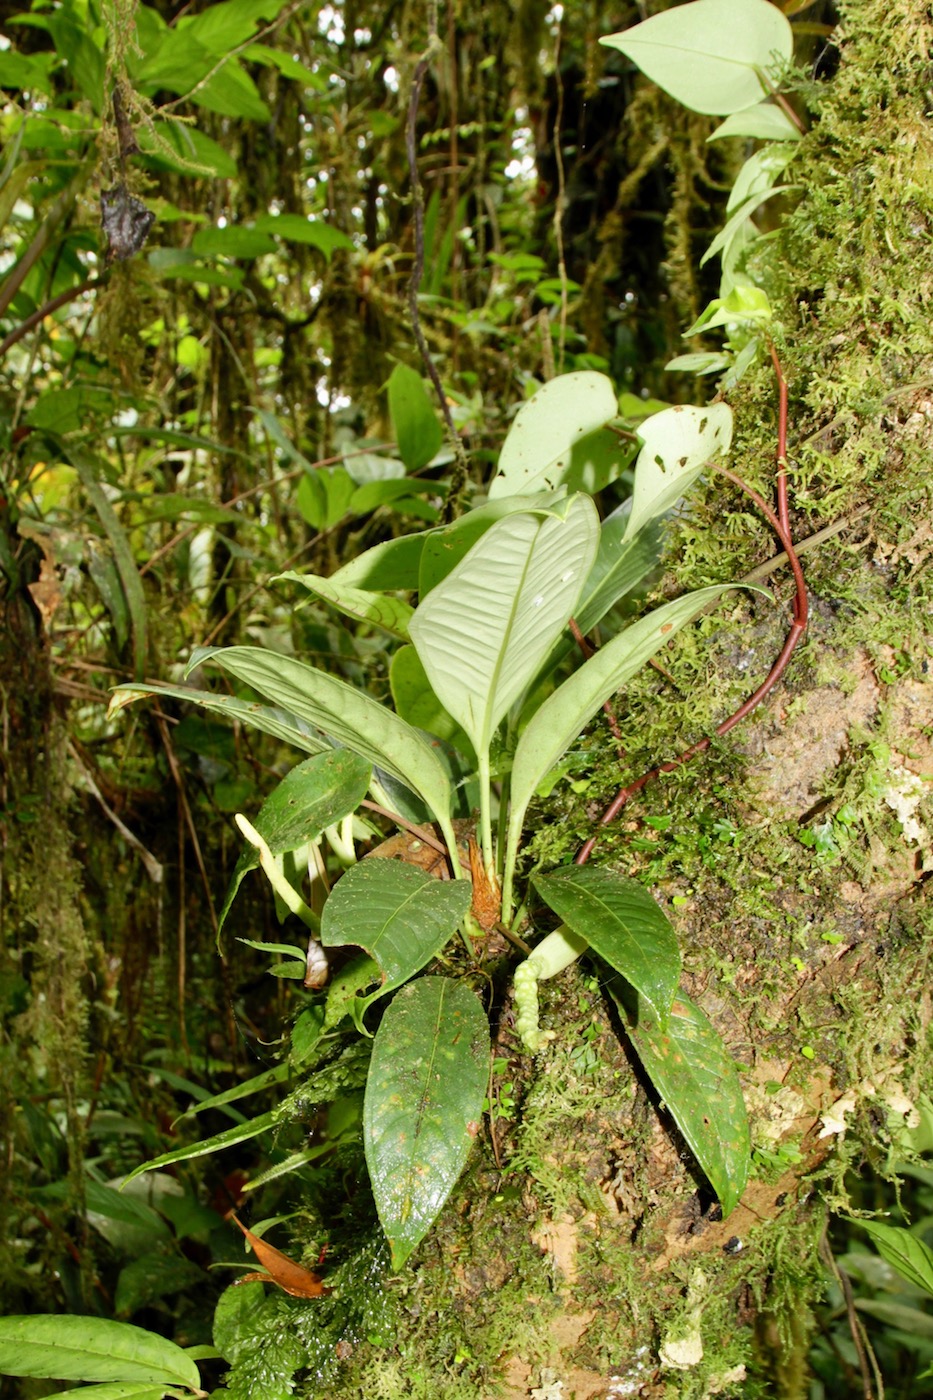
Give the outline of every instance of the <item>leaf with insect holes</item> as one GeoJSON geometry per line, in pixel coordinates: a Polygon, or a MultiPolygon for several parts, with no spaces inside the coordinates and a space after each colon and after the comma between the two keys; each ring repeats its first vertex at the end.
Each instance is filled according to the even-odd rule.
{"type": "Polygon", "coordinates": [[[703,1012],[681,991],[675,996],[667,1026],[663,1028],[653,1008],[631,988],[614,980],[608,984],[608,991],[619,1008],[629,1035],[646,1072],[719,1199],[725,1217],[729,1215],[739,1201],[748,1179],[751,1144],[746,1110],[736,1068],[721,1039],[703,1012]]]}
{"type": "Polygon", "coordinates": [[[428,976],[406,986],[393,999],[376,1034],[364,1100],[364,1134],[365,1154],[378,1214],[391,1248],[393,1268],[399,1269],[434,1223],[464,1167],[481,1118],[488,1077],[489,1026],[478,997],[462,982],[428,976]]]}
{"type": "Polygon", "coordinates": [[[729,449],[732,433],[732,413],[727,404],[719,403],[701,409],[691,406],[679,406],[665,410],[646,420],[638,429],[643,445],[636,461],[631,513],[625,538],[630,539],[643,529],[646,523],[665,514],[697,479],[706,463],[716,454],[725,454],[729,449]]]}
{"type": "Polygon", "coordinates": [[[553,490],[566,483],[572,489],[601,490],[614,473],[619,474],[625,465],[626,451],[610,433],[601,438],[597,431],[618,415],[618,403],[612,381],[605,375],[590,371],[578,371],[556,377],[543,385],[518,411],[501,450],[497,473],[489,489],[489,499],[553,490]]]}

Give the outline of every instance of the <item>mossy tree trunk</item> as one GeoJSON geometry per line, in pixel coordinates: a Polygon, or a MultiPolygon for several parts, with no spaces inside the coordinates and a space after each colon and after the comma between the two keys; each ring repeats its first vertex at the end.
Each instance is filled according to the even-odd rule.
{"type": "MultiPolygon", "coordinates": [[[[644,790],[598,847],[598,857],[648,880],[673,917],[685,952],[687,989],[713,1019],[742,1068],[759,1169],[739,1208],[724,1222],[681,1141],[617,1038],[597,982],[578,970],[548,985],[544,1015],[559,1036],[533,1065],[520,1059],[507,1025],[501,1038],[519,1106],[496,1121],[498,1168],[487,1146],[400,1291],[406,1322],[396,1367],[358,1356],[340,1393],[394,1395],[582,1397],[726,1394],[804,1396],[812,1307],[825,1287],[820,1248],[829,1210],[842,1204],[848,1164],[891,1166],[929,1070],[930,844],[920,774],[931,774],[930,466],[933,435],[931,188],[933,155],[927,118],[929,13],[919,0],[848,0],[837,33],[839,71],[804,94],[815,120],[796,168],[800,202],[762,253],[761,270],[783,329],[779,349],[791,389],[791,490],[796,539],[833,527],[804,551],[813,607],[808,638],[762,712],[697,761],[644,790]]],[[[782,607],[746,601],[708,621],[618,704],[632,769],[621,772],[606,730],[594,779],[576,807],[539,810],[536,820],[552,857],[586,835],[592,813],[619,784],[713,728],[766,672],[782,641],[792,586],[778,570],[770,578],[782,607]]],[[[681,523],[669,560],[679,585],[737,576],[769,557],[773,547],[732,486],[712,479],[704,503],[681,523]]],[[[774,461],[777,393],[767,363],[731,396],[739,433],[731,466],[767,493],[774,461]]]]}

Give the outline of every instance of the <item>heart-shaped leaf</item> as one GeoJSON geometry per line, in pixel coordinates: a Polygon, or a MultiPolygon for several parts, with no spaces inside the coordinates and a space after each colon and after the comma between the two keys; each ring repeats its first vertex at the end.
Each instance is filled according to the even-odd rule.
{"type": "Polygon", "coordinates": [[[607,448],[619,463],[619,471],[624,466],[625,452],[609,439],[590,444],[591,450],[583,452],[584,460],[573,461],[573,451],[576,445],[618,415],[618,403],[612,382],[607,376],[591,371],[579,371],[556,377],[544,384],[518,412],[501,450],[497,473],[489,489],[490,501],[505,496],[555,490],[567,481],[572,488],[584,486],[587,467],[604,486],[612,470],[605,460],[607,448]],[[568,475],[575,466],[579,480],[571,483],[568,475]]]}
{"type": "Polygon", "coordinates": [[[52,1315],[0,1318],[0,1371],[8,1375],[57,1378],[62,1380],[163,1382],[183,1385],[200,1393],[200,1379],[197,1367],[181,1348],[157,1334],[129,1324],[101,1318],[52,1315]]]}
{"type": "Polygon", "coordinates": [[[707,114],[726,115],[758,104],[770,92],[764,75],[778,76],[793,56],[793,35],[789,22],[779,9],[765,0],[693,0],[656,15],[623,32],[602,38],[600,42],[621,51],[666,92],[692,110],[707,114]]]}
{"type": "Polygon", "coordinates": [[[746,1110],[736,1068],[721,1039],[703,1012],[681,991],[675,997],[666,1029],[644,999],[612,982],[608,989],[620,1008],[629,1034],[644,1068],[719,1199],[725,1217],[737,1206],[748,1179],[750,1159],[750,1136],[746,1110]]]}
{"type": "Polygon", "coordinates": [[[401,989],[388,1008],[375,1038],[364,1104],[364,1138],[366,1158],[379,1217],[390,1244],[394,1269],[400,1268],[436,1220],[465,1165],[480,1120],[489,1071],[489,1026],[477,997],[465,984],[442,978],[424,978],[401,989]]]}
{"type": "Polygon", "coordinates": [[[324,906],[320,936],[325,947],[358,946],[378,962],[383,975],[382,994],[405,983],[448,943],[470,908],[472,888],[470,880],[437,880],[403,861],[368,858],[351,867],[335,886],[324,906]]]}
{"type": "Polygon", "coordinates": [[[666,1022],[682,968],[676,934],[662,910],[643,886],[604,867],[574,865],[545,876],[534,876],[534,883],[542,897],[572,931],[584,939],[597,954],[638,990],[662,1024],[666,1022]]]}

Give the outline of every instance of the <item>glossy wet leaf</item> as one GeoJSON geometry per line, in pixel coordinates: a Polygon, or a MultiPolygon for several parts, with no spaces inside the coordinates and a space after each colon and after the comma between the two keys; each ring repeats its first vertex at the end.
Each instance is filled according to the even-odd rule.
{"type": "Polygon", "coordinates": [[[646,1072],[719,1199],[725,1217],[738,1203],[748,1179],[750,1156],[750,1134],[743,1096],[736,1068],[719,1035],[703,1012],[682,991],[675,996],[666,1030],[648,1004],[612,982],[608,988],[623,1015],[627,1031],[646,1072]]]}
{"type": "Polygon", "coordinates": [[[436,696],[468,736],[480,761],[487,754],[498,725],[535,675],[570,616],[594,558],[599,525],[595,508],[590,498],[578,495],[547,513],[518,513],[496,522],[443,581],[419,605],[409,631],[436,696]]]}
{"type": "Polygon", "coordinates": [[[477,996],[463,983],[433,977],[423,978],[403,988],[390,1003],[376,1036],[364,1102],[364,1136],[366,1159],[380,1221],[391,1246],[393,1267],[400,1268],[434,1223],[464,1167],[480,1120],[488,1076],[489,1033],[487,1020],[477,996]]]}
{"type": "MultiPolygon", "coordinates": [[[[356,810],[366,793],[371,777],[371,766],[363,757],[349,749],[330,749],[299,764],[284,777],[263,805],[253,825],[275,856],[298,849],[319,838],[323,831],[356,810]]],[[[218,936],[222,929],[242,880],[249,871],[260,866],[260,854],[254,845],[248,845],[237,861],[218,920],[218,936]]]]}
{"type": "Polygon", "coordinates": [[[779,9],[766,0],[693,0],[689,4],[677,5],[624,31],[602,38],[599,42],[622,52],[665,91],[692,110],[708,114],[725,115],[743,110],[761,101],[770,91],[762,75],[777,77],[793,55],[793,35],[789,22],[779,9]]]}
{"type": "Polygon", "coordinates": [[[383,993],[404,983],[436,956],[452,937],[469,910],[473,888],[469,880],[438,880],[399,860],[368,858],[351,867],[334,887],[323,908],[321,939],[326,947],[357,945],[378,962],[382,973],[383,993]]]}
{"type": "MultiPolygon", "coordinates": [[[[605,375],[590,371],[578,371],[556,377],[543,385],[518,411],[501,450],[497,473],[489,489],[490,500],[505,496],[555,490],[567,481],[574,465],[573,450],[577,444],[618,415],[618,403],[612,381],[605,375]]],[[[569,483],[572,488],[588,485],[583,479],[585,463],[579,462],[578,469],[579,481],[569,483]]],[[[624,458],[624,449],[618,448],[615,453],[618,459],[624,458]]],[[[599,453],[603,447],[602,443],[593,446],[594,453],[599,453]]],[[[603,475],[608,476],[609,469],[603,465],[603,475]]]]}
{"type": "Polygon", "coordinates": [[[197,1366],[177,1345],[159,1335],[129,1324],[100,1318],[55,1315],[0,1318],[0,1371],[8,1375],[54,1378],[63,1380],[164,1382],[198,1389],[201,1383],[197,1366]]]}
{"type": "Polygon", "coordinates": [[[541,896],[573,933],[585,939],[596,953],[638,990],[663,1025],[666,1021],[679,981],[681,961],[676,934],[661,908],[642,885],[605,867],[573,865],[546,876],[534,876],[534,883],[541,896]]]}

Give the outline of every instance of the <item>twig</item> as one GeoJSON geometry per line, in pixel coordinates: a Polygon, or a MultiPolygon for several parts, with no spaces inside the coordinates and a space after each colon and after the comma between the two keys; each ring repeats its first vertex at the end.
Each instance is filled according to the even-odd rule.
{"type": "Polygon", "coordinates": [[[855,1308],[855,1303],[850,1281],[845,1272],[840,1269],[834,1256],[824,1229],[819,1242],[818,1253],[824,1265],[833,1276],[843,1295],[851,1334],[858,1359],[861,1376],[863,1400],[884,1400],[884,1387],[873,1351],[855,1308]],[[872,1386],[869,1370],[869,1354],[877,1388],[877,1392],[872,1386]]]}
{"type": "Polygon", "coordinates": [[[568,283],[563,235],[563,221],[566,203],[566,185],[562,146],[563,132],[564,90],[560,69],[561,23],[558,19],[555,44],[555,78],[557,89],[557,102],[553,132],[554,147],[558,181],[558,188],[553,221],[558,257],[558,270],[561,287],[558,369],[563,374],[564,366],[568,308],[568,283]]]}
{"type": "Polygon", "coordinates": [[[108,275],[105,271],[101,276],[87,279],[82,283],[59,294],[45,303],[32,313],[0,342],[0,358],[32,329],[59,308],[88,291],[96,291],[106,282],[108,275]]]}

